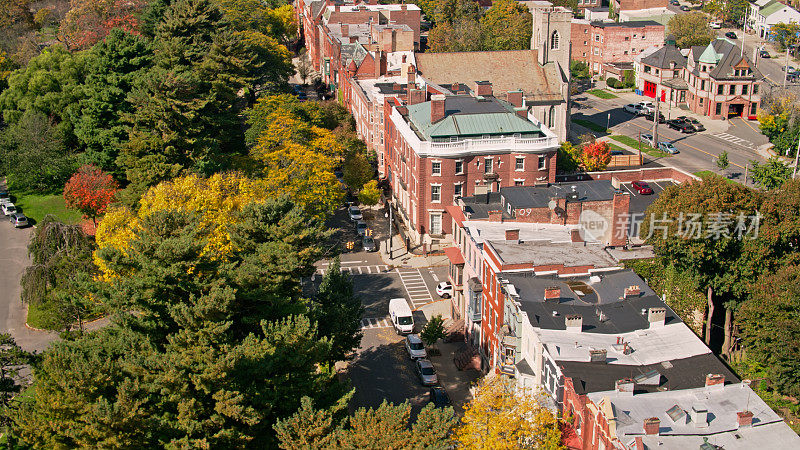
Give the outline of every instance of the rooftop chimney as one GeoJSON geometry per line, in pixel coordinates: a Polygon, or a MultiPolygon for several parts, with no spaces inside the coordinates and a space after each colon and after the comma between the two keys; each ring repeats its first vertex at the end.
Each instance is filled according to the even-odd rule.
{"type": "Polygon", "coordinates": [[[441,94],[435,94],[431,96],[431,122],[435,123],[445,118],[445,96],[441,94]]]}
{"type": "Polygon", "coordinates": [[[705,387],[710,387],[714,386],[715,389],[723,388],[724,386],[725,379],[724,375],[720,374],[707,374],[705,383],[705,387]]]}
{"type": "Polygon", "coordinates": [[[546,287],[544,294],[544,301],[546,302],[550,301],[559,302],[561,295],[561,289],[558,287],[546,287]]]}
{"type": "Polygon", "coordinates": [[[698,406],[693,406],[690,413],[692,422],[694,423],[696,428],[707,428],[708,424],[707,420],[708,412],[706,408],[698,406]]]}
{"type": "Polygon", "coordinates": [[[460,85],[457,83],[452,83],[451,87],[450,88],[451,92],[455,93],[454,94],[460,91],[460,85]]]}
{"type": "MultiPolygon", "coordinates": [[[[582,332],[582,316],[578,314],[571,314],[565,316],[566,331],[571,332],[582,332]]],[[[602,359],[605,360],[605,357],[602,359]]]]}
{"type": "Polygon", "coordinates": [[[400,7],[402,11],[406,11],[407,9],[407,5],[402,3],[400,7]]]}
{"type": "Polygon", "coordinates": [[[343,23],[341,25],[341,33],[343,37],[348,37],[349,35],[349,24],[343,23]]]}
{"type": "Polygon", "coordinates": [[[752,426],[752,421],[754,413],[750,411],[744,410],[746,411],[737,412],[737,422],[739,428],[752,426]]]}
{"type": "Polygon", "coordinates": [[[406,63],[407,57],[407,55],[402,55],[401,57],[401,61],[402,63],[406,63]]]}
{"type": "Polygon", "coordinates": [[[505,237],[506,241],[517,241],[519,240],[519,236],[520,230],[518,229],[508,229],[510,230],[505,230],[505,237]]]}
{"type": "Polygon", "coordinates": [[[491,222],[502,222],[502,211],[498,210],[491,210],[493,211],[488,211],[488,221],[491,222]]]}
{"type": "Polygon", "coordinates": [[[605,363],[607,356],[607,349],[598,349],[596,350],[590,350],[590,362],[597,363],[605,363]]]}
{"type": "Polygon", "coordinates": [[[656,327],[663,327],[665,324],[666,308],[662,307],[651,307],[648,311],[648,320],[651,328],[656,327]]]}
{"type": "Polygon", "coordinates": [[[623,296],[624,298],[639,297],[641,293],[640,286],[638,285],[631,285],[624,289],[624,293],[623,296]]]}
{"type": "Polygon", "coordinates": [[[519,90],[513,91],[507,91],[506,98],[509,103],[515,107],[522,107],[523,97],[523,91],[519,90]]]}
{"type": "Polygon", "coordinates": [[[515,107],[514,110],[517,115],[523,118],[527,119],[528,113],[528,109],[525,107],[515,107]]]}
{"type": "Polygon", "coordinates": [[[407,67],[407,85],[408,83],[407,89],[411,89],[415,86],[416,76],[416,70],[413,64],[409,64],[407,67]]]}
{"type": "Polygon", "coordinates": [[[660,421],[657,417],[652,417],[644,420],[644,424],[643,424],[645,435],[659,435],[660,421]]]}
{"type": "Polygon", "coordinates": [[[570,234],[571,242],[583,242],[583,240],[580,233],[580,230],[576,229],[570,230],[570,234]]]}
{"type": "Polygon", "coordinates": [[[631,395],[633,395],[634,391],[634,387],[635,385],[633,379],[629,378],[626,378],[615,381],[615,388],[616,392],[631,395]]]}
{"type": "Polygon", "coordinates": [[[424,90],[418,89],[408,89],[408,97],[407,104],[412,105],[425,102],[426,94],[424,90]]]}
{"type": "Polygon", "coordinates": [[[474,91],[476,96],[488,97],[493,95],[493,90],[491,82],[487,81],[475,81],[475,87],[474,91]]]}

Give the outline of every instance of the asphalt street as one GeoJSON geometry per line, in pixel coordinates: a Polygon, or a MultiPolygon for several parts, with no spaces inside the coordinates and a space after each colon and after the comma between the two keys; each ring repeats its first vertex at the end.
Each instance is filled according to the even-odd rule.
{"type": "MultiPolygon", "coordinates": [[[[658,141],[670,140],[681,153],[675,155],[654,159],[657,163],[676,167],[691,173],[703,170],[720,172],[716,165],[717,157],[724,151],[728,152],[730,166],[724,173],[735,178],[743,178],[745,167],[753,160],[761,162],[763,158],[756,151],[757,146],[767,143],[767,139],[759,132],[756,122],[735,118],[723,124],[709,124],[710,120],[702,117],[701,122],[707,125],[708,130],[703,132],[687,134],[671,129],[665,124],[658,124],[658,141]]],[[[572,118],[588,120],[604,127],[609,123],[612,134],[623,134],[638,140],[640,134],[648,133],[652,135],[653,123],[640,116],[638,117],[626,112],[622,108],[626,104],[649,99],[631,94],[612,99],[601,99],[585,93],[576,96],[573,103],[572,118]]],[[[690,114],[683,109],[674,108],[661,111],[667,119],[690,114]]],[[[607,133],[592,132],[597,136],[602,136],[607,133]]]]}

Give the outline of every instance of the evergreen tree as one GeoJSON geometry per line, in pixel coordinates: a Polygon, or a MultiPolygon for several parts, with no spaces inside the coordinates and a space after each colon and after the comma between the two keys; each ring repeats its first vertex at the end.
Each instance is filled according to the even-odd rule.
{"type": "Polygon", "coordinates": [[[342,360],[353,350],[359,347],[362,336],[360,320],[363,314],[364,308],[359,298],[354,295],[352,279],[348,273],[341,271],[340,261],[337,256],[329,266],[322,280],[316,297],[312,303],[311,314],[318,325],[320,335],[329,338],[332,345],[331,362],[342,360]]]}

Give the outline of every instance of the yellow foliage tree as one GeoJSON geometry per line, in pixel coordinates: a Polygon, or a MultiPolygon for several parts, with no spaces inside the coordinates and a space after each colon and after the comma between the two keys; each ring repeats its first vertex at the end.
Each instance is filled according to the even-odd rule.
{"type": "MultiPolygon", "coordinates": [[[[95,235],[99,250],[110,247],[124,251],[135,234],[141,219],[159,211],[180,211],[197,213],[204,228],[208,230],[207,243],[202,253],[223,257],[235,250],[230,239],[229,228],[233,223],[230,219],[234,212],[240,211],[245,205],[265,201],[272,196],[263,180],[254,180],[246,177],[239,173],[224,173],[205,178],[194,175],[177,178],[168,182],[163,182],[149,190],[141,199],[139,208],[135,212],[125,207],[117,208],[107,213],[98,227],[95,235]]],[[[105,276],[115,276],[104,265],[102,259],[95,255],[95,261],[105,276]]]]}
{"type": "Polygon", "coordinates": [[[526,448],[549,449],[563,449],[558,419],[542,402],[540,395],[525,391],[516,391],[514,381],[502,376],[497,376],[490,378],[484,378],[477,385],[474,399],[465,406],[465,412],[455,433],[456,446],[469,449],[513,449],[526,448]]]}

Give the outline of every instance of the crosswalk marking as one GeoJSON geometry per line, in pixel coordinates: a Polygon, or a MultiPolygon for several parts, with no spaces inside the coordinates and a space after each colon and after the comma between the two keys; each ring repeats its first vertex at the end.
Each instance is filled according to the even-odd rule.
{"type": "Polygon", "coordinates": [[[747,147],[753,147],[753,145],[750,141],[731,135],[727,133],[719,133],[711,135],[728,142],[739,145],[747,147]]]}
{"type": "Polygon", "coordinates": [[[380,318],[361,318],[361,329],[383,328],[392,327],[392,325],[389,317],[384,317],[380,318]]]}
{"type": "MultiPolygon", "coordinates": [[[[341,272],[347,272],[354,275],[363,274],[376,274],[388,271],[389,266],[385,265],[372,265],[370,266],[355,266],[341,267],[341,272]]],[[[327,270],[326,266],[325,268],[317,268],[316,273],[320,275],[324,275],[327,270]]]]}
{"type": "Polygon", "coordinates": [[[431,294],[423,278],[419,269],[403,269],[405,270],[396,269],[397,273],[400,275],[401,281],[406,291],[411,304],[412,308],[415,309],[433,301],[431,294]]]}

